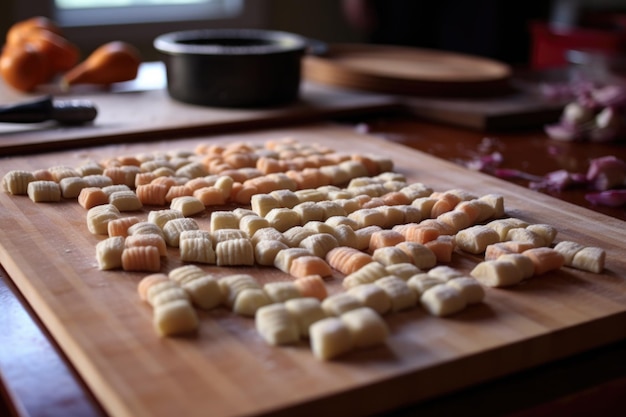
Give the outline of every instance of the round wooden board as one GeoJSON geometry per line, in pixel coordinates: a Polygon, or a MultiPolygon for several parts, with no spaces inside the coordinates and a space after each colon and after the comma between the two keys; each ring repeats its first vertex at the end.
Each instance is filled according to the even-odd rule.
{"type": "Polygon", "coordinates": [[[303,65],[304,78],[311,81],[334,86],[393,94],[439,96],[475,96],[496,95],[510,90],[511,68],[506,64],[486,58],[442,51],[398,46],[354,44],[332,44],[325,55],[310,55],[305,57],[303,65]]]}

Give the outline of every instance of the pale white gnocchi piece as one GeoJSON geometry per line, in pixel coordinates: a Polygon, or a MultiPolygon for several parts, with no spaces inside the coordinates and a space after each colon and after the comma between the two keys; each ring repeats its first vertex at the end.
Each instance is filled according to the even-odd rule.
{"type": "Polygon", "coordinates": [[[312,297],[302,297],[288,300],[284,303],[287,310],[296,321],[299,331],[300,336],[306,338],[309,336],[309,329],[312,324],[327,317],[327,316],[322,307],[319,299],[312,297]]]}
{"type": "Polygon", "coordinates": [[[378,313],[369,307],[361,307],[342,314],[340,318],[344,324],[348,327],[352,336],[353,344],[355,348],[365,348],[384,344],[389,334],[388,326],[378,313]]]}
{"type": "Polygon", "coordinates": [[[269,282],[263,285],[263,289],[273,303],[278,303],[293,299],[303,297],[295,283],[291,281],[277,281],[275,282],[269,282]]]}
{"type": "Polygon", "coordinates": [[[192,196],[180,196],[172,199],[170,205],[170,209],[178,211],[182,214],[183,217],[188,217],[204,212],[205,208],[204,204],[197,198],[192,196]]]}
{"type": "Polygon", "coordinates": [[[253,247],[249,238],[237,238],[218,242],[215,247],[216,263],[219,266],[232,266],[253,265],[255,260],[253,247]]]}
{"type": "Polygon", "coordinates": [[[295,343],[300,340],[300,332],[296,320],[289,312],[283,303],[276,303],[263,306],[258,309],[255,316],[255,325],[258,332],[268,344],[276,346],[295,343]]]}
{"type": "Polygon", "coordinates": [[[416,294],[407,284],[403,279],[392,275],[388,275],[377,280],[374,283],[382,288],[386,292],[390,299],[391,303],[391,311],[396,312],[410,308],[415,307],[417,300],[416,294]]]}
{"type": "Polygon", "coordinates": [[[42,202],[56,202],[60,201],[61,197],[61,191],[60,187],[58,183],[53,181],[39,180],[30,181],[27,186],[27,193],[29,197],[32,201],[37,203],[42,202]]]}
{"type": "Polygon", "coordinates": [[[125,245],[125,239],[121,236],[116,236],[114,237],[110,237],[101,241],[96,244],[96,257],[99,270],[108,270],[122,268],[122,255],[125,245]]]}
{"type": "Polygon", "coordinates": [[[350,352],[354,347],[354,343],[351,331],[345,323],[338,317],[327,317],[312,324],[309,329],[310,345],[313,353],[315,357],[321,360],[329,360],[346,353],[350,352]]]}

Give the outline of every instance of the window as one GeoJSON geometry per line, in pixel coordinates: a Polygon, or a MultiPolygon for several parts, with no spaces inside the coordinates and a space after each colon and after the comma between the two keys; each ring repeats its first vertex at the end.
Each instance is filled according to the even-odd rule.
{"type": "Polygon", "coordinates": [[[242,0],[54,0],[54,12],[55,20],[63,26],[79,26],[105,24],[127,24],[166,21],[175,21],[232,19],[242,14],[244,5],[242,0]]]}
{"type": "Polygon", "coordinates": [[[39,15],[49,17],[62,27],[64,35],[79,46],[82,51],[87,52],[104,43],[114,40],[122,40],[132,43],[146,54],[145,59],[157,58],[157,54],[152,45],[154,38],[167,32],[191,29],[232,27],[251,28],[262,28],[267,26],[266,1],[260,0],[11,0],[13,5],[16,21],[39,15]]]}

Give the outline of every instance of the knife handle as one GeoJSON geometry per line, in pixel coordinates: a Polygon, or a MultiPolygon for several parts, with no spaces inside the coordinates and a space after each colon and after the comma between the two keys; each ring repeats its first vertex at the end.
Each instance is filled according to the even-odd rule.
{"type": "Polygon", "coordinates": [[[93,121],[97,115],[97,110],[91,101],[78,99],[64,100],[54,100],[50,97],[45,97],[33,101],[6,106],[0,106],[0,122],[13,123],[37,123],[52,120],[62,124],[81,124],[93,121]]]}

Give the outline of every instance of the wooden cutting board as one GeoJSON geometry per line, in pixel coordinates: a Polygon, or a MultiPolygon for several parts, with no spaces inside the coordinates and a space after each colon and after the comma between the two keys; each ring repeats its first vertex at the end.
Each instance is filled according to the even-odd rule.
{"type": "MultiPolygon", "coordinates": [[[[445,319],[430,316],[419,308],[385,316],[391,332],[387,345],[351,353],[328,364],[314,359],[306,342],[286,347],[271,347],[261,340],[251,319],[239,317],[222,308],[200,313],[200,331],[193,337],[160,339],[151,328],[151,309],[137,298],[136,285],[145,273],[97,271],[94,246],[101,238],[88,233],[83,209],[74,201],[36,205],[26,197],[0,193],[0,262],[108,414],[115,417],[169,416],[330,415],[349,416],[371,414],[432,397],[626,338],[626,263],[625,223],[388,142],[333,125],[311,125],[250,133],[93,148],[2,159],[0,176],[13,169],[31,170],[59,165],[77,166],[88,158],[101,159],[113,156],[182,149],[193,150],[199,143],[223,143],[243,140],[257,143],[288,136],[304,142],[318,142],[340,151],[388,155],[410,182],[423,182],[439,192],[458,187],[478,194],[497,193],[504,195],[507,214],[534,223],[545,223],[558,227],[557,241],[566,239],[607,249],[606,269],[601,275],[567,269],[530,279],[510,289],[487,289],[486,301],[445,319]]],[[[252,273],[261,283],[291,278],[271,268],[204,267],[220,276],[237,272],[252,273]]],[[[451,265],[468,272],[480,259],[456,252],[451,265]]],[[[164,266],[165,271],[181,265],[172,249],[164,266]]],[[[326,282],[331,293],[341,291],[339,274],[326,282]]],[[[196,217],[202,228],[208,227],[209,213],[196,217]]]]}
{"type": "MultiPolygon", "coordinates": [[[[393,110],[399,107],[397,100],[390,96],[363,92],[340,90],[313,83],[302,82],[299,101],[279,107],[251,109],[222,108],[191,105],[174,100],[169,96],[162,83],[152,81],[150,77],[165,77],[164,70],[154,63],[145,64],[147,81],[138,80],[136,85],[120,86],[115,92],[81,89],[68,95],[58,95],[57,99],[84,99],[92,101],[98,109],[98,116],[92,124],[77,126],[60,126],[52,122],[28,125],[0,123],[0,155],[13,155],[83,146],[146,140],[176,136],[238,131],[325,120],[329,118],[393,110]]],[[[23,95],[9,88],[0,79],[0,104],[13,104],[34,99],[35,95],[23,95]]]]}
{"type": "Polygon", "coordinates": [[[306,79],[338,87],[350,88],[391,94],[442,97],[472,97],[493,95],[509,89],[508,83],[511,76],[511,68],[504,63],[481,57],[444,51],[401,46],[357,44],[331,44],[324,55],[309,55],[304,58],[303,73],[306,79]]]}

